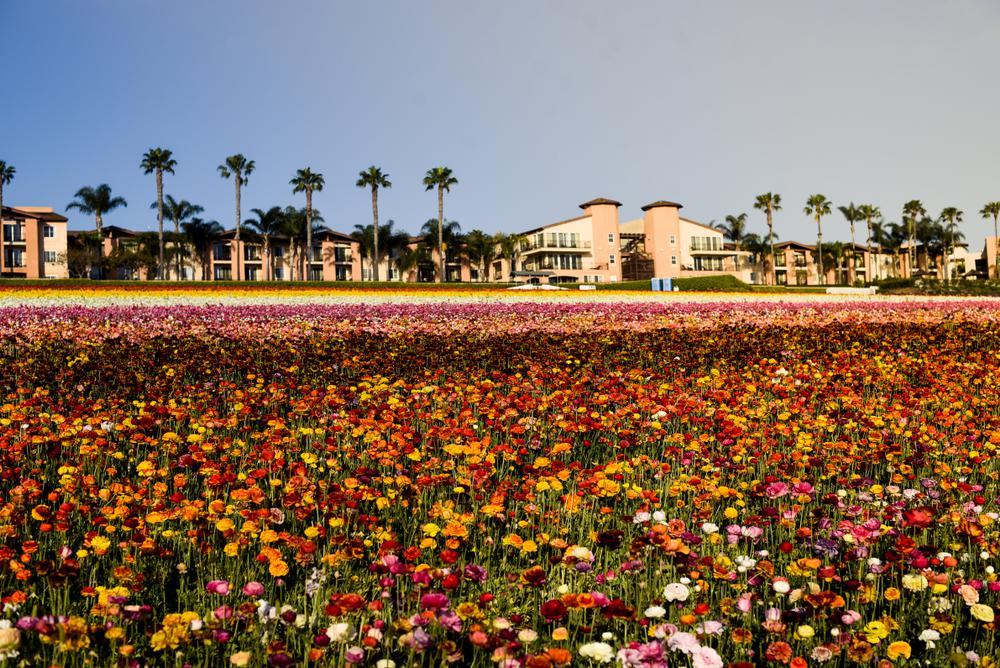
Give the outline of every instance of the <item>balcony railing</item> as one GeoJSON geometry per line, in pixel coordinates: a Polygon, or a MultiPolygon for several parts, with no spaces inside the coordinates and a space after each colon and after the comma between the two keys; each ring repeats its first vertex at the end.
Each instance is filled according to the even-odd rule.
{"type": "Polygon", "coordinates": [[[521,252],[531,251],[541,249],[591,249],[591,241],[569,240],[547,239],[538,244],[535,240],[522,242],[521,247],[521,252]]]}
{"type": "Polygon", "coordinates": [[[722,243],[717,241],[708,242],[700,241],[692,238],[690,246],[690,251],[721,251],[725,250],[722,243]]]}
{"type": "Polygon", "coordinates": [[[339,263],[350,263],[354,260],[351,252],[346,250],[340,249],[335,249],[334,254],[334,262],[339,263]]]}
{"type": "Polygon", "coordinates": [[[228,246],[214,247],[212,256],[214,261],[224,261],[226,262],[231,261],[232,257],[231,248],[228,246]]]}
{"type": "Polygon", "coordinates": [[[580,270],[584,269],[583,262],[572,266],[561,266],[559,262],[551,261],[538,261],[540,262],[526,263],[523,264],[524,270],[528,271],[551,270],[580,270]]]}

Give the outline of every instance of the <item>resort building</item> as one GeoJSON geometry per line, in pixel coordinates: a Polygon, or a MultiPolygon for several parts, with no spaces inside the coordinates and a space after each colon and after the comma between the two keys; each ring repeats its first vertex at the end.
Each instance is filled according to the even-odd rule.
{"type": "Polygon", "coordinates": [[[519,233],[520,243],[513,258],[499,256],[493,262],[490,278],[495,281],[540,282],[556,283],[567,282],[593,283],[729,274],[748,281],[753,278],[748,253],[726,244],[721,231],[680,216],[681,203],[660,200],[642,207],[644,217],[620,223],[618,210],[622,203],[610,199],[598,198],[580,205],[583,215],[519,233]]]}
{"type": "Polygon", "coordinates": [[[3,237],[3,251],[0,255],[0,276],[7,278],[68,278],[67,257],[67,218],[55,213],[51,207],[5,207],[0,212],[3,237]]]}

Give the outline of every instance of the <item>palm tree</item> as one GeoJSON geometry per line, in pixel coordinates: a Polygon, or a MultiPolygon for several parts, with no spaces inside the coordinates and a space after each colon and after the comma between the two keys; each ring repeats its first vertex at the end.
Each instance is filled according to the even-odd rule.
{"type": "Polygon", "coordinates": [[[414,246],[407,245],[402,248],[398,254],[395,261],[397,269],[400,274],[401,280],[405,280],[405,275],[416,270],[421,266],[430,264],[433,266],[432,258],[427,246],[423,244],[418,244],[414,246]]]}
{"type": "Polygon", "coordinates": [[[471,262],[475,263],[480,273],[480,281],[486,280],[487,276],[487,268],[492,262],[496,253],[496,244],[492,236],[478,229],[474,229],[465,236],[465,242],[469,257],[471,262]]]}
{"type": "Polygon", "coordinates": [[[281,207],[275,206],[265,211],[256,207],[250,210],[257,218],[246,219],[245,225],[260,235],[264,241],[264,253],[266,270],[264,280],[274,280],[274,260],[270,242],[271,237],[281,232],[283,223],[283,212],[281,207]]]}
{"type": "Polygon", "coordinates": [[[917,258],[916,248],[917,226],[918,221],[922,219],[926,216],[926,211],[920,200],[909,200],[903,207],[903,223],[906,227],[908,235],[908,260],[910,264],[910,272],[912,277],[917,258]]]}
{"type": "Polygon", "coordinates": [[[436,277],[436,283],[447,279],[446,273],[442,275],[446,270],[446,255],[450,253],[453,259],[459,258],[458,250],[462,243],[461,226],[457,221],[446,221],[442,227],[437,219],[428,219],[421,228],[421,233],[424,237],[426,243],[431,246],[437,246],[440,250],[438,273],[436,277]],[[435,244],[431,241],[435,235],[436,230],[439,243],[435,244]]]}
{"type": "Polygon", "coordinates": [[[201,262],[202,272],[202,280],[208,280],[208,269],[210,262],[207,256],[211,250],[213,239],[224,232],[224,228],[216,221],[207,221],[196,217],[181,223],[181,227],[188,240],[201,262]]]}
{"type": "Polygon", "coordinates": [[[744,236],[739,245],[740,249],[749,252],[751,257],[750,261],[755,271],[760,270],[759,273],[763,273],[763,261],[766,256],[773,245],[756,233],[751,233],[744,236]]]}
{"type": "MultiPolygon", "coordinates": [[[[204,211],[203,206],[192,204],[186,200],[176,201],[173,196],[168,194],[164,197],[162,202],[153,202],[150,206],[151,209],[162,209],[173,222],[174,228],[175,240],[179,240],[181,232],[181,223],[195,215],[204,211]]],[[[175,253],[177,261],[176,268],[177,270],[178,280],[181,276],[181,262],[182,252],[175,253]]]]}
{"type": "Polygon", "coordinates": [[[325,184],[323,174],[313,172],[307,167],[297,170],[295,175],[290,181],[290,185],[293,185],[293,193],[304,192],[306,196],[305,221],[306,265],[305,280],[309,280],[309,267],[312,261],[312,248],[313,216],[312,197],[313,193],[322,191],[325,184]]]}
{"type": "MultiPolygon", "coordinates": [[[[869,204],[862,204],[857,207],[858,220],[865,220],[867,228],[867,252],[869,263],[866,269],[866,280],[870,283],[873,279],[871,267],[873,232],[873,227],[882,217],[879,207],[869,204]]],[[[853,224],[852,226],[852,235],[853,233],[853,224]]],[[[879,262],[876,260],[875,265],[879,262]]]]}
{"type": "Polygon", "coordinates": [[[725,223],[719,223],[712,226],[723,232],[723,236],[730,241],[738,245],[740,244],[747,234],[747,224],[748,216],[745,212],[737,215],[727,215],[725,218],[725,223]]]}
{"type": "Polygon", "coordinates": [[[955,249],[955,245],[956,231],[959,223],[963,221],[964,212],[954,207],[946,207],[942,211],[939,217],[939,222],[943,224],[943,232],[947,233],[948,237],[948,242],[944,257],[944,277],[946,281],[951,281],[951,262],[955,249]]]}
{"type": "Polygon", "coordinates": [[[378,192],[379,188],[390,188],[392,184],[388,179],[389,175],[373,165],[367,169],[360,172],[355,186],[362,188],[370,188],[372,200],[373,228],[372,240],[374,244],[372,253],[374,258],[373,265],[373,281],[379,281],[379,263],[380,259],[379,244],[378,192]]]}
{"type": "Polygon", "coordinates": [[[850,259],[850,263],[848,267],[848,283],[854,283],[855,263],[854,259],[855,255],[856,244],[855,227],[856,223],[863,219],[857,206],[852,202],[847,206],[839,206],[838,209],[842,214],[849,224],[851,237],[850,259]]]}
{"type": "Polygon", "coordinates": [[[226,179],[233,178],[235,186],[235,239],[237,243],[237,251],[234,260],[235,270],[233,278],[237,280],[242,280],[240,262],[242,251],[240,243],[241,221],[241,188],[248,183],[248,178],[255,168],[255,161],[246,159],[242,154],[235,154],[226,158],[224,163],[218,166],[217,170],[222,178],[226,179]]]}
{"type": "MultiPolygon", "coordinates": [[[[830,214],[831,210],[831,203],[823,194],[816,194],[809,197],[803,213],[814,216],[817,226],[817,248],[822,248],[822,243],[821,220],[822,216],[830,214]]],[[[819,282],[821,285],[825,284],[825,275],[823,265],[823,259],[824,253],[817,253],[818,263],[819,282]]]]}
{"type": "Polygon", "coordinates": [[[754,206],[755,209],[765,211],[767,216],[768,236],[768,241],[770,250],[771,264],[771,274],[770,279],[773,286],[776,282],[776,273],[774,263],[775,254],[774,249],[773,212],[781,210],[781,198],[780,194],[772,193],[768,192],[757,197],[754,206]]]}
{"type": "MultiPolygon", "coordinates": [[[[520,252],[521,241],[521,237],[515,234],[511,234],[497,233],[494,237],[494,242],[499,250],[499,257],[508,261],[509,272],[515,271],[515,262],[520,252]]],[[[508,279],[513,278],[509,274],[508,279]]],[[[500,280],[504,279],[501,275],[500,280]]]]}
{"type": "MultiPolygon", "coordinates": [[[[994,256],[995,278],[1000,281],[1000,232],[998,232],[998,218],[1000,218],[1000,201],[994,201],[984,205],[979,214],[985,219],[992,217],[994,224],[994,239],[995,251],[994,256]]],[[[987,280],[989,277],[989,268],[987,264],[987,280]]],[[[0,197],[2,197],[2,191],[0,191],[0,197]]]]}
{"type": "Polygon", "coordinates": [[[101,238],[103,223],[103,216],[119,207],[128,207],[125,199],[121,197],[112,197],[110,185],[102,184],[95,188],[89,187],[81,187],[75,195],[75,200],[67,205],[66,209],[78,209],[82,214],[95,216],[95,228],[99,239],[101,238]]]}
{"type": "Polygon", "coordinates": [[[4,187],[13,181],[16,171],[15,167],[6,163],[5,161],[0,160],[0,218],[2,218],[3,206],[3,201],[4,187]]]}
{"type": "Polygon", "coordinates": [[[454,177],[451,169],[447,167],[434,167],[426,172],[423,182],[426,192],[436,188],[438,197],[438,211],[437,226],[439,265],[436,281],[441,282],[445,280],[444,233],[443,193],[450,192],[451,186],[458,184],[458,180],[454,177]]]}
{"type": "Polygon", "coordinates": [[[324,221],[322,216],[318,210],[297,209],[292,206],[287,206],[282,213],[281,232],[289,237],[293,258],[292,266],[298,272],[297,280],[303,280],[303,269],[302,262],[304,254],[303,243],[312,238],[312,233],[323,229],[317,224],[324,221]]]}
{"type": "Polygon", "coordinates": [[[146,174],[155,173],[159,252],[158,257],[157,278],[163,279],[164,270],[163,199],[163,173],[173,174],[177,161],[172,158],[172,151],[158,147],[149,149],[143,156],[140,166],[146,174]]]}

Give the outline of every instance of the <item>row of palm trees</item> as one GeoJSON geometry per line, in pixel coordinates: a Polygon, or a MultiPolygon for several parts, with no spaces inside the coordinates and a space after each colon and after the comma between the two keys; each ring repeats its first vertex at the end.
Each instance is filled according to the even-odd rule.
{"type": "MultiPolygon", "coordinates": [[[[153,174],[155,179],[156,199],[152,206],[157,212],[158,258],[156,276],[161,279],[166,277],[166,250],[163,224],[165,215],[173,219],[175,235],[181,235],[181,222],[203,211],[202,207],[164,195],[164,175],[174,174],[178,163],[171,150],[160,147],[150,148],[142,157],[140,167],[146,175],[153,174]]],[[[97,235],[101,237],[104,215],[117,208],[127,206],[126,199],[112,195],[110,186],[103,184],[96,187],[86,186],[77,191],[73,201],[65,208],[78,210],[86,215],[94,215],[97,235]]],[[[435,167],[427,170],[422,182],[426,190],[437,190],[438,207],[437,234],[439,262],[437,281],[444,280],[444,194],[459,182],[449,167],[435,167]]],[[[233,180],[235,191],[235,238],[240,241],[242,223],[241,199],[242,191],[256,167],[255,162],[246,158],[243,154],[234,154],[226,158],[216,169],[222,178],[233,180]]],[[[325,184],[324,175],[306,167],[298,170],[290,182],[294,194],[304,193],[306,202],[305,211],[305,248],[312,248],[312,239],[314,215],[313,194],[323,190],[325,184]]],[[[356,185],[371,190],[374,236],[373,258],[383,257],[378,248],[378,190],[391,187],[390,176],[378,167],[372,166],[360,173],[356,185]]],[[[12,182],[16,169],[0,160],[0,208],[3,203],[3,187],[12,182]]],[[[240,275],[240,259],[237,253],[235,272],[240,275]]],[[[378,280],[378,262],[374,262],[374,279],[378,280]]]]}
{"type": "MultiPolygon", "coordinates": [[[[874,243],[878,255],[888,252],[895,256],[893,270],[898,276],[900,252],[905,245],[911,270],[919,265],[918,248],[923,250],[924,269],[929,270],[931,264],[939,260],[943,263],[944,277],[951,281],[951,267],[947,259],[953,252],[957,243],[965,238],[958,228],[965,214],[956,207],[945,207],[936,218],[930,217],[920,200],[912,200],[905,203],[902,209],[902,223],[886,222],[879,207],[871,204],[856,205],[852,202],[836,208],[850,225],[851,244],[846,250],[842,244],[823,244],[822,219],[832,213],[833,203],[822,194],[814,194],[807,199],[803,211],[814,218],[817,228],[817,243],[814,255],[821,284],[825,283],[824,263],[835,258],[839,272],[840,262],[837,256],[847,257],[853,264],[856,244],[856,225],[863,222],[867,229],[867,253],[871,258],[874,243]]],[[[748,231],[748,217],[746,213],[726,216],[725,222],[717,225],[726,238],[751,254],[755,263],[771,258],[769,276],[771,285],[776,282],[774,216],[782,207],[781,194],[769,192],[759,195],[755,200],[753,208],[764,213],[768,232],[764,237],[748,231]]],[[[1000,200],[986,203],[979,213],[985,219],[993,221],[997,255],[1000,259],[1000,232],[998,224],[1000,217],[1000,200]]],[[[996,278],[1000,279],[1000,262],[996,262],[996,278]]]]}

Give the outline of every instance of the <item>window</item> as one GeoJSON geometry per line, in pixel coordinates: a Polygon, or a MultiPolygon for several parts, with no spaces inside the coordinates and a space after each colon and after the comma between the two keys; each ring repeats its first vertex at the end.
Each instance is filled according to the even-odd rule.
{"type": "Polygon", "coordinates": [[[214,280],[231,280],[232,276],[230,267],[214,267],[214,280]]]}
{"type": "Polygon", "coordinates": [[[55,251],[44,251],[44,262],[52,264],[57,262],[57,257],[55,251]]]}
{"type": "Polygon", "coordinates": [[[273,253],[276,258],[283,258],[285,254],[285,248],[282,246],[278,246],[273,248],[273,253]]]}
{"type": "Polygon", "coordinates": [[[245,280],[250,281],[254,281],[259,280],[259,271],[260,271],[258,267],[246,266],[244,269],[244,276],[245,280]]]}
{"type": "Polygon", "coordinates": [[[277,280],[284,280],[284,272],[282,267],[275,267],[274,272],[274,278],[277,280]]]}
{"type": "Polygon", "coordinates": [[[614,235],[613,233],[609,233],[608,236],[608,241],[609,243],[613,243],[614,241],[614,235]]]}
{"type": "Polygon", "coordinates": [[[614,265],[616,261],[615,254],[614,256],[613,254],[609,256],[609,263],[610,265],[614,265]]]}
{"type": "Polygon", "coordinates": [[[5,254],[5,265],[8,267],[24,267],[23,256],[23,249],[19,248],[7,248],[5,254]]]}
{"type": "Polygon", "coordinates": [[[19,242],[24,240],[22,234],[22,229],[20,224],[5,224],[3,227],[3,239],[7,242],[19,242]]]}
{"type": "Polygon", "coordinates": [[[55,238],[55,230],[54,226],[50,225],[44,225],[43,230],[43,234],[45,238],[55,238]]]}
{"type": "Polygon", "coordinates": [[[676,236],[674,235],[670,235],[669,238],[669,242],[671,246],[676,245],[676,236]]]}
{"type": "Polygon", "coordinates": [[[673,255],[675,256],[671,256],[671,264],[673,265],[677,265],[677,256],[673,255]]]}
{"type": "Polygon", "coordinates": [[[313,281],[319,281],[323,280],[323,269],[320,267],[309,267],[308,276],[308,280],[313,281]]]}

